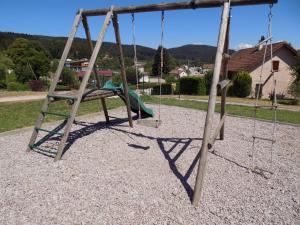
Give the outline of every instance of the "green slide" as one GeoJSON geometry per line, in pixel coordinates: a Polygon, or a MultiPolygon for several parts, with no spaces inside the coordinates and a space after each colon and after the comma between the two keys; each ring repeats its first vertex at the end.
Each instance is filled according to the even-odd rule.
{"type": "MultiPolygon", "coordinates": [[[[154,113],[152,109],[145,106],[142,100],[141,100],[136,92],[129,88],[128,87],[129,101],[130,99],[131,110],[136,113],[139,114],[139,106],[140,108],[142,117],[154,117],[154,113]]],[[[115,90],[119,90],[121,91],[121,95],[119,95],[122,100],[125,101],[125,97],[123,93],[124,93],[123,87],[122,83],[120,86],[113,85],[112,81],[109,80],[104,84],[103,89],[115,90]]]]}

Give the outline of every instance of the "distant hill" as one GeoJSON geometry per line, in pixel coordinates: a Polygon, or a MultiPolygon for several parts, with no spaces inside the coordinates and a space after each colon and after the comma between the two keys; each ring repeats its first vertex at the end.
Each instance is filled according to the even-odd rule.
{"type": "MultiPolygon", "coordinates": [[[[66,42],[68,38],[64,37],[56,37],[37,35],[33,35],[17,33],[9,32],[0,32],[0,51],[6,50],[11,43],[17,38],[27,38],[25,39],[39,41],[45,49],[50,54],[52,58],[60,58],[66,42]]],[[[173,48],[168,49],[170,54],[174,57],[179,60],[196,60],[199,62],[213,62],[215,57],[216,51],[216,47],[212,46],[204,45],[184,45],[184,46],[173,48]]],[[[69,57],[74,59],[85,58],[89,58],[90,54],[86,40],[81,38],[75,38],[73,45],[71,49],[69,57]]],[[[148,60],[153,58],[156,50],[148,47],[137,45],[137,56],[139,60],[148,60]]],[[[118,56],[118,51],[115,44],[110,42],[104,42],[101,48],[100,54],[103,55],[118,56]]],[[[124,43],[123,48],[124,56],[128,57],[133,58],[133,49],[132,45],[125,45],[124,43]]]]}
{"type": "MultiPolygon", "coordinates": [[[[0,32],[0,51],[6,50],[9,45],[14,42],[15,38],[25,38],[31,40],[39,41],[48,53],[54,58],[60,58],[66,42],[68,38],[64,37],[56,37],[36,35],[22,34],[18,33],[6,32],[0,32]]],[[[81,38],[75,38],[74,42],[70,51],[69,58],[90,58],[90,52],[86,40],[81,38]]],[[[155,53],[154,49],[142,46],[137,46],[137,55],[140,60],[145,60],[149,59],[153,57],[155,53]]],[[[107,54],[111,56],[117,56],[118,52],[117,48],[115,44],[110,42],[104,42],[101,48],[100,54],[106,55],[107,54]]],[[[125,56],[129,57],[133,57],[133,49],[132,45],[123,45],[123,51],[125,56]]]]}
{"type": "MultiPolygon", "coordinates": [[[[172,48],[171,48],[168,50],[171,55],[177,59],[196,60],[196,59],[203,62],[213,62],[215,58],[216,50],[217,48],[213,46],[205,45],[196,45],[188,44],[190,45],[185,45],[180,47],[172,48]]],[[[231,54],[236,51],[230,50],[230,54],[231,54]]]]}

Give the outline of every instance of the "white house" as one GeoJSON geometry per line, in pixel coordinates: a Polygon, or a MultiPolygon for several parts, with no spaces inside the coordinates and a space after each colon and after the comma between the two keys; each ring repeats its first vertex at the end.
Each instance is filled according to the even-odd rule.
{"type": "Polygon", "coordinates": [[[169,74],[175,77],[175,78],[179,78],[188,76],[188,75],[185,70],[181,68],[176,68],[178,69],[174,69],[169,72],[169,74]]]}
{"type": "MultiPolygon", "coordinates": [[[[268,45],[266,57],[266,62],[263,68],[262,75],[262,81],[263,85],[262,92],[262,98],[268,98],[270,93],[272,93],[272,86],[273,88],[272,80],[270,76],[272,65],[275,72],[274,75],[276,82],[276,92],[284,95],[289,96],[288,92],[288,88],[290,84],[293,80],[291,73],[290,68],[296,61],[295,56],[297,55],[297,51],[289,44],[286,42],[279,42],[272,45],[273,51],[273,61],[271,61],[270,54],[270,46],[268,45]]],[[[260,76],[261,72],[264,53],[264,48],[258,47],[249,48],[240,50],[232,55],[229,62],[228,71],[229,77],[233,77],[237,72],[241,71],[245,71],[249,72],[252,78],[252,97],[254,97],[260,80],[260,76]]]]}
{"type": "Polygon", "coordinates": [[[150,81],[149,74],[147,73],[143,73],[141,78],[139,79],[139,83],[149,83],[150,81]]]}

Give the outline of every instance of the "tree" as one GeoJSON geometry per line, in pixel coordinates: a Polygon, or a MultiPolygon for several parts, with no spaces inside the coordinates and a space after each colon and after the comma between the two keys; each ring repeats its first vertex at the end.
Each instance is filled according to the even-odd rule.
{"type": "MultiPolygon", "coordinates": [[[[136,84],[137,82],[136,75],[136,71],[135,67],[130,67],[126,69],[126,73],[127,81],[132,84],[136,84]]],[[[138,72],[138,79],[140,79],[141,75],[139,71],[138,72]]]]}
{"type": "Polygon", "coordinates": [[[50,64],[50,72],[55,73],[58,67],[59,63],[60,60],[58,59],[53,59],[50,64]]]}
{"type": "Polygon", "coordinates": [[[234,96],[241,97],[245,97],[249,96],[251,92],[252,80],[252,79],[249,73],[244,71],[242,71],[237,73],[233,80],[233,92],[234,96]]]}
{"type": "MultiPolygon", "coordinates": [[[[172,59],[174,58],[170,56],[168,52],[164,47],[163,50],[163,66],[162,70],[163,74],[168,74],[172,68],[176,65],[175,60],[172,59]]],[[[156,76],[160,75],[161,65],[161,50],[162,48],[163,47],[159,46],[156,52],[154,57],[154,61],[152,67],[152,73],[155,77],[156,76]]]]}
{"type": "Polygon", "coordinates": [[[13,68],[16,74],[18,81],[23,83],[35,78],[39,79],[42,76],[46,76],[50,68],[50,60],[47,53],[40,44],[39,42],[35,41],[29,41],[23,38],[18,38],[8,47],[7,54],[12,60],[14,64],[13,68]],[[28,72],[28,67],[31,71],[31,73],[28,72]],[[25,74],[24,71],[27,71],[25,74]]]}
{"type": "Polygon", "coordinates": [[[290,67],[291,73],[293,77],[293,80],[290,85],[289,88],[290,93],[296,98],[299,98],[300,96],[300,55],[299,53],[296,57],[296,63],[292,66],[290,67]]]}
{"type": "Polygon", "coordinates": [[[68,86],[74,86],[75,82],[76,84],[77,79],[75,75],[75,72],[70,69],[66,68],[63,68],[63,70],[60,77],[61,83],[62,84],[68,86]]]}
{"type": "Polygon", "coordinates": [[[12,68],[13,66],[13,64],[11,60],[4,53],[0,52],[0,81],[4,81],[6,79],[7,71],[7,70],[12,68]]]}

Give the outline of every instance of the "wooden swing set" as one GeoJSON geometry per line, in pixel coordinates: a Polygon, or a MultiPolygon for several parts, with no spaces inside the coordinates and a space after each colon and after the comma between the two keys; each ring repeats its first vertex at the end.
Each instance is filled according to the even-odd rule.
{"type": "Polygon", "coordinates": [[[40,145],[55,135],[61,137],[57,152],[55,154],[55,160],[60,160],[73,123],[80,104],[82,102],[96,99],[100,99],[105,114],[106,122],[109,122],[108,112],[106,107],[105,98],[116,95],[120,95],[120,90],[109,90],[101,88],[100,78],[96,76],[97,90],[90,90],[86,89],[92,71],[97,74],[95,63],[98,54],[102,45],[108,26],[112,20],[114,29],[116,42],[118,47],[121,72],[121,76],[123,87],[123,97],[126,105],[128,118],[130,127],[133,127],[131,112],[123,53],[119,28],[118,14],[130,14],[144,12],[190,9],[220,7],[223,7],[216,54],[211,88],[209,98],[204,130],[203,139],[200,151],[200,156],[192,203],[197,206],[200,200],[205,172],[208,151],[213,145],[217,137],[220,136],[220,140],[224,140],[224,129],[226,113],[226,94],[229,81],[227,78],[227,72],[229,56],[229,42],[230,12],[231,6],[239,6],[265,4],[275,4],[278,0],[194,0],[187,2],[177,2],[125,7],[111,7],[107,9],[79,10],[76,15],[74,22],[53,80],[49,89],[49,91],[35,125],[28,147],[27,151],[34,150],[41,150],[40,145]],[[57,85],[80,22],[82,22],[91,54],[89,64],[79,88],[79,90],[63,94],[55,92],[57,85]],[[105,15],[105,19],[95,46],[93,45],[88,24],[87,17],[105,15]],[[62,127],[57,127],[52,130],[41,129],[41,127],[46,115],[62,117],[65,118],[63,126],[65,131],[62,133],[57,132],[62,127]],[[62,100],[72,101],[70,112],[67,114],[49,111],[48,109],[51,102],[62,100]],[[212,130],[213,117],[216,102],[217,88],[221,89],[221,107],[220,120],[216,128],[212,130]],[[36,141],[39,131],[49,133],[37,142],[36,141]]]}

